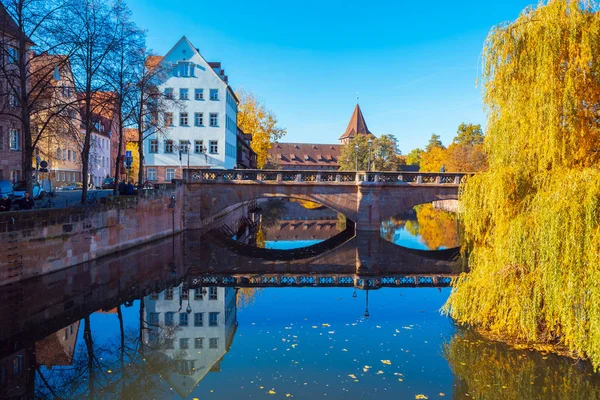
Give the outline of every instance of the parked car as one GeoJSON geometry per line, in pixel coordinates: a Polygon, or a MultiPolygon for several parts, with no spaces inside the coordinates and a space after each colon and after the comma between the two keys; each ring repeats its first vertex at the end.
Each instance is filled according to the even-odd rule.
{"type": "Polygon", "coordinates": [[[14,191],[12,182],[11,182],[7,180],[0,180],[0,197],[2,197],[2,195],[6,195],[12,198],[13,196],[14,191]]]}
{"type": "Polygon", "coordinates": [[[115,185],[115,180],[114,178],[106,177],[108,178],[104,178],[102,182],[101,189],[114,189],[115,185]]]}
{"type": "MultiPolygon", "coordinates": [[[[23,198],[26,190],[26,184],[23,180],[18,182],[13,185],[13,198],[17,200],[23,198]]],[[[33,199],[41,199],[44,197],[45,193],[38,181],[33,180],[32,185],[33,199]]]]}

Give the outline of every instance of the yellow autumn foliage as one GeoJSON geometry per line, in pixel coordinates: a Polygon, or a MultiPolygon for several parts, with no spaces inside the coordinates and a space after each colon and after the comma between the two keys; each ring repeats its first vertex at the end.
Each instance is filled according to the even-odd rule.
{"type": "Polygon", "coordinates": [[[598,169],[600,134],[597,111],[600,100],[600,17],[596,1],[551,0],[534,8],[527,8],[516,21],[493,28],[485,42],[482,79],[488,122],[485,143],[490,168],[463,183],[460,208],[470,272],[459,276],[444,310],[460,324],[475,326],[496,336],[524,343],[548,343],[566,347],[579,357],[590,359],[596,368],[600,365],[600,224],[600,173],[598,169]]]}

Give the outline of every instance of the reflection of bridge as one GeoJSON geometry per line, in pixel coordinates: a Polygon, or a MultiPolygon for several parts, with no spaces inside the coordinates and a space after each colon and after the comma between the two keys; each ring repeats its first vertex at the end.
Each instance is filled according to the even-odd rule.
{"type": "Polygon", "coordinates": [[[465,174],[435,173],[386,172],[335,172],[313,171],[217,170],[196,170],[190,169],[185,171],[184,177],[186,182],[185,198],[186,224],[188,228],[202,228],[207,221],[227,213],[237,205],[244,204],[261,197],[288,197],[317,202],[341,213],[356,222],[358,230],[379,231],[382,221],[410,209],[416,205],[438,200],[457,199],[460,182],[465,174]]]}

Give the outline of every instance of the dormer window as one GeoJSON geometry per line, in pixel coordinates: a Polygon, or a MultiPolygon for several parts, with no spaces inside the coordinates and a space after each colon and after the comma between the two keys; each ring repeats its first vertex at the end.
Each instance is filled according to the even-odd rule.
{"type": "Polygon", "coordinates": [[[179,77],[193,77],[194,75],[195,68],[195,64],[187,61],[180,61],[178,64],[177,68],[177,72],[179,77]]]}
{"type": "Polygon", "coordinates": [[[304,155],[304,160],[306,161],[310,161],[310,159],[309,155],[304,155]]]}
{"type": "Polygon", "coordinates": [[[60,81],[61,78],[59,68],[57,67],[56,66],[53,73],[53,77],[55,81],[60,81]]]}

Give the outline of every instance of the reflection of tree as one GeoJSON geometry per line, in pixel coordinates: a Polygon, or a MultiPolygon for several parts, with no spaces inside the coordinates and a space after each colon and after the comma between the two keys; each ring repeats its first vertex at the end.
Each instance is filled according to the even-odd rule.
{"type": "Polygon", "coordinates": [[[261,218],[261,223],[263,227],[268,228],[272,227],[279,223],[282,216],[286,210],[286,206],[284,202],[280,200],[276,199],[271,199],[262,205],[261,218]]]}
{"type": "Polygon", "coordinates": [[[592,367],[575,364],[569,359],[526,350],[515,350],[501,343],[488,341],[472,331],[460,331],[444,346],[443,353],[458,380],[454,398],[497,399],[600,399],[600,377],[593,373],[592,367]]]}
{"type": "Polygon", "coordinates": [[[310,210],[323,208],[326,207],[319,203],[306,200],[294,199],[290,199],[290,202],[295,202],[302,206],[303,207],[310,210]]]}
{"type": "Polygon", "coordinates": [[[347,223],[346,218],[347,217],[343,214],[339,213],[338,212],[337,217],[336,229],[340,232],[344,231],[346,228],[347,223]]]}
{"type": "Polygon", "coordinates": [[[262,228],[262,224],[259,224],[256,234],[256,246],[259,248],[265,248],[266,246],[266,237],[263,229],[262,228]]]}
{"type": "Polygon", "coordinates": [[[236,303],[237,307],[241,308],[250,306],[255,302],[256,298],[262,291],[262,289],[256,288],[239,288],[237,292],[237,298],[236,303]]]}
{"type": "Polygon", "coordinates": [[[456,214],[434,208],[432,204],[424,204],[415,207],[416,217],[416,221],[412,220],[405,220],[400,217],[395,217],[383,222],[381,231],[382,237],[389,241],[393,242],[396,230],[403,229],[415,237],[420,235],[424,244],[430,249],[439,249],[443,247],[455,247],[459,245],[456,214]]]}

